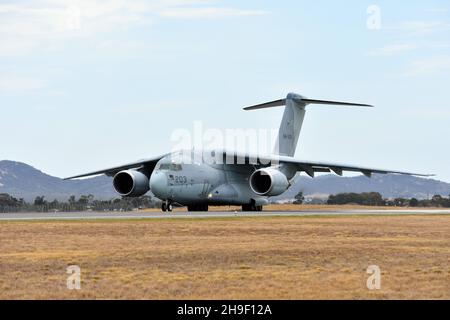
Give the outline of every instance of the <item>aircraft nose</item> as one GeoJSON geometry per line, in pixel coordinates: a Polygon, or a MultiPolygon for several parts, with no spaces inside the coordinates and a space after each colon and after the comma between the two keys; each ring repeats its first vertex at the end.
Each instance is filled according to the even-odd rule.
{"type": "Polygon", "coordinates": [[[164,199],[167,195],[167,179],[166,175],[162,172],[154,172],[151,176],[149,185],[152,192],[155,196],[161,199],[164,199]]]}

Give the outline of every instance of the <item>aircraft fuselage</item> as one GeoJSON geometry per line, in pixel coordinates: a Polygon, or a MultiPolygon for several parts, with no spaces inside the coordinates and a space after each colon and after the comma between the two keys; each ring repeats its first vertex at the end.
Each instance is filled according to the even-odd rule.
{"type": "Polygon", "coordinates": [[[169,155],[158,162],[150,177],[150,189],[155,196],[162,200],[167,200],[178,203],[182,205],[194,205],[200,203],[204,203],[210,205],[240,205],[253,203],[257,205],[262,205],[268,203],[267,197],[259,196],[252,191],[249,184],[249,178],[254,171],[252,167],[246,165],[232,164],[217,164],[200,161],[196,163],[188,163],[174,162],[172,156],[169,155]]]}

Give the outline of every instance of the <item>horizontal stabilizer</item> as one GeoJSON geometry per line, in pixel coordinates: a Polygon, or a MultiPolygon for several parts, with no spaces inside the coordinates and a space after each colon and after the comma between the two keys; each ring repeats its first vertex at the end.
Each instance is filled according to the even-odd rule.
{"type": "Polygon", "coordinates": [[[279,106],[283,106],[286,104],[286,100],[284,99],[279,99],[281,100],[277,100],[265,103],[252,106],[250,106],[243,109],[246,110],[251,110],[267,108],[275,107],[279,106]]]}
{"type": "Polygon", "coordinates": [[[374,107],[372,105],[356,103],[341,102],[335,101],[319,100],[302,98],[301,101],[307,104],[324,104],[333,105],[352,106],[370,107],[374,107]]]}
{"type": "Polygon", "coordinates": [[[336,101],[309,99],[297,94],[291,93],[285,99],[281,99],[268,102],[247,107],[244,108],[244,110],[253,110],[267,108],[282,106],[286,105],[286,100],[291,100],[298,104],[306,106],[306,105],[311,104],[335,105],[348,106],[372,107],[374,106],[368,104],[354,103],[336,101]]]}

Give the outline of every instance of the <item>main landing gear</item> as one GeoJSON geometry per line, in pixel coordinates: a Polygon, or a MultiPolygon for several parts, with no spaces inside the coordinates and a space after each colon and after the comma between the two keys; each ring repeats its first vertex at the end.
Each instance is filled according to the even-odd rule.
{"type": "Polygon", "coordinates": [[[262,211],[263,207],[262,205],[258,206],[254,204],[244,204],[246,205],[242,205],[242,211],[249,212],[262,211]]]}
{"type": "Polygon", "coordinates": [[[206,204],[199,204],[197,205],[188,205],[187,207],[188,211],[193,212],[199,211],[203,211],[207,212],[208,210],[208,205],[206,204]]]}
{"type": "Polygon", "coordinates": [[[161,206],[162,211],[164,212],[169,211],[167,212],[172,212],[173,210],[173,206],[171,202],[169,201],[165,201],[167,202],[163,202],[161,206]]]}

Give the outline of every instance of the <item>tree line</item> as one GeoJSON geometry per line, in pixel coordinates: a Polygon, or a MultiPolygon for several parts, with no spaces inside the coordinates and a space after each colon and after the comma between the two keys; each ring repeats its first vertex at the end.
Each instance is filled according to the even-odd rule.
{"type": "MultiPolygon", "coordinates": [[[[43,196],[37,196],[33,202],[27,202],[22,198],[18,199],[6,193],[0,193],[0,212],[60,212],[83,211],[130,211],[138,209],[157,208],[161,205],[161,200],[148,196],[143,196],[135,198],[127,197],[104,200],[95,199],[94,195],[81,195],[78,199],[73,195],[69,197],[67,201],[59,201],[57,200],[49,201],[43,196]]],[[[402,198],[388,199],[384,199],[380,193],[376,192],[368,192],[366,193],[341,193],[329,196],[326,203],[330,205],[337,205],[352,204],[370,206],[424,207],[439,207],[450,208],[450,194],[447,198],[440,195],[435,195],[430,199],[402,198]]],[[[304,200],[303,192],[299,192],[295,198],[295,204],[302,204],[304,200]]]]}
{"type": "Polygon", "coordinates": [[[43,196],[37,196],[33,202],[27,202],[22,198],[18,199],[6,193],[2,193],[0,196],[0,212],[60,212],[83,211],[131,211],[137,209],[154,208],[160,206],[160,201],[149,196],[143,196],[135,198],[128,197],[116,198],[109,200],[101,200],[97,199],[92,195],[81,195],[78,199],[73,195],[69,197],[67,201],[59,201],[57,200],[49,201],[43,196]]]}
{"type": "Polygon", "coordinates": [[[380,193],[376,192],[369,192],[367,193],[341,193],[334,195],[330,195],[328,199],[327,204],[333,205],[354,204],[372,206],[377,206],[418,207],[441,207],[450,208],[450,194],[447,198],[440,195],[435,195],[430,199],[424,199],[420,200],[415,198],[406,198],[384,199],[380,193]]]}

